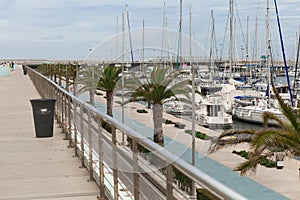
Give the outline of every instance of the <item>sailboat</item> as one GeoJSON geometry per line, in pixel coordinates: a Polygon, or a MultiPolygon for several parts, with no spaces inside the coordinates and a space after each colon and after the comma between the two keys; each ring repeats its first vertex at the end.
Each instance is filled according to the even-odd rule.
{"type": "MultiPolygon", "coordinates": [[[[287,119],[285,117],[276,104],[276,100],[273,101],[273,105],[270,103],[272,102],[271,95],[272,93],[270,89],[270,84],[271,80],[270,73],[271,75],[270,68],[270,64],[271,50],[270,43],[271,45],[270,35],[269,24],[270,20],[269,15],[269,0],[267,0],[267,33],[268,39],[267,44],[268,48],[267,55],[268,53],[267,60],[267,71],[268,75],[267,82],[266,94],[267,100],[257,98],[253,105],[247,106],[239,106],[233,109],[233,116],[241,120],[257,123],[263,123],[263,116],[264,112],[270,112],[272,113],[280,119],[284,121],[287,119]]],[[[268,125],[278,125],[277,121],[270,120],[268,125]]],[[[293,108],[293,101],[291,98],[290,103],[291,101],[291,105],[293,108]]],[[[287,79],[289,85],[289,79],[287,73],[287,79]]],[[[284,97],[284,94],[280,93],[280,96],[284,97]]],[[[290,96],[291,95],[291,91],[289,91],[290,96]]]]}

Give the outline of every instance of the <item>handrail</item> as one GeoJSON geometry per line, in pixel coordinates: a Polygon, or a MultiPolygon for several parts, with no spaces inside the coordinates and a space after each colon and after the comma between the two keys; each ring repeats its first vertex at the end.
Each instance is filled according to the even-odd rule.
{"type": "MultiPolygon", "coordinates": [[[[63,130],[66,132],[66,138],[70,139],[70,144],[79,145],[79,155],[83,154],[83,160],[86,157],[84,149],[90,149],[90,152],[100,152],[96,159],[90,153],[83,163],[87,162],[86,166],[90,172],[91,178],[95,178],[100,186],[100,191],[102,185],[102,193],[104,192],[103,187],[104,182],[101,178],[104,174],[102,154],[113,155],[111,160],[113,167],[112,168],[114,179],[114,190],[112,195],[114,199],[118,199],[119,195],[118,183],[117,179],[119,178],[118,168],[122,163],[118,165],[119,160],[115,157],[121,157],[125,154],[118,153],[122,150],[117,147],[116,140],[112,139],[116,136],[116,130],[124,134],[128,137],[132,139],[132,162],[133,168],[140,167],[139,163],[141,160],[138,156],[137,145],[140,145],[147,149],[156,156],[166,162],[166,180],[166,187],[172,187],[172,173],[168,173],[170,169],[175,168],[190,178],[198,184],[206,188],[216,194],[225,199],[236,199],[241,200],[248,199],[240,194],[211,177],[199,169],[150,140],[144,137],[139,133],[128,126],[109,116],[105,113],[101,112],[83,100],[66,91],[51,80],[32,69],[28,67],[28,73],[34,84],[37,89],[44,98],[57,96],[57,118],[61,121],[63,130]],[[105,137],[102,126],[104,121],[112,125],[111,142],[109,145],[110,149],[104,152],[100,151],[107,142],[102,138],[105,137]],[[97,134],[98,146],[94,145],[95,141],[92,141],[93,137],[92,133],[93,131],[91,127],[96,128],[95,124],[98,124],[98,130],[97,134]],[[67,124],[73,124],[75,130],[78,123],[81,130],[76,130],[75,135],[68,131],[72,128],[67,124]],[[79,122],[85,116],[89,122],[84,127],[84,122],[79,122]],[[97,160],[98,160],[97,167],[99,170],[100,176],[94,172],[97,160]],[[85,109],[87,116],[84,113],[82,109],[85,109]],[[74,116],[70,116],[70,110],[74,116]],[[82,134],[77,137],[77,133],[82,134]],[[95,119],[91,120],[93,116],[95,119]],[[84,129],[88,129],[86,132],[84,129]]],[[[141,187],[139,181],[142,174],[138,171],[133,171],[134,176],[132,193],[135,199],[139,199],[141,187]]],[[[173,198],[173,190],[167,190],[166,196],[168,200],[173,198]]],[[[128,160],[128,157],[124,157],[123,160],[128,160]]]]}

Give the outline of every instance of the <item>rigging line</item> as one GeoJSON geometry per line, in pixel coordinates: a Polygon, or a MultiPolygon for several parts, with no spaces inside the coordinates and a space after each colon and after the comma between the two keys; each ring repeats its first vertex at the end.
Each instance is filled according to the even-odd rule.
{"type": "MultiPolygon", "coordinates": [[[[127,18],[128,28],[129,34],[130,46],[131,58],[132,62],[131,65],[133,69],[134,66],[134,62],[132,46],[132,41],[130,28],[129,17],[129,13],[127,9],[127,18]]],[[[127,8],[127,5],[126,6],[127,8]]]]}
{"type": "Polygon", "coordinates": [[[297,80],[296,82],[298,70],[299,53],[300,47],[300,33],[299,31],[299,35],[298,38],[299,36],[298,42],[297,53],[295,67],[294,82],[293,86],[294,90],[295,92],[296,90],[296,84],[297,80]]]}
{"type": "Polygon", "coordinates": [[[180,27],[179,29],[177,41],[177,49],[176,64],[176,69],[179,69],[179,57],[180,51],[179,53],[180,49],[180,41],[179,36],[180,32],[179,34],[180,30],[180,27]]]}
{"type": "Polygon", "coordinates": [[[277,19],[277,21],[280,37],[282,53],[283,56],[285,69],[286,75],[288,86],[288,88],[290,96],[291,106],[294,107],[293,97],[291,88],[290,83],[289,75],[288,73],[288,69],[287,65],[285,52],[283,40],[281,28],[280,22],[278,9],[276,0],[274,0],[275,7],[277,19]]]}
{"type": "Polygon", "coordinates": [[[223,51],[225,47],[225,42],[227,34],[228,27],[230,15],[230,13],[228,12],[226,24],[224,33],[222,42],[222,46],[220,50],[220,61],[222,58],[223,51]]]}
{"type": "Polygon", "coordinates": [[[255,60],[257,57],[257,50],[258,46],[257,42],[258,32],[258,17],[259,11],[261,7],[262,2],[260,1],[262,0],[258,0],[257,2],[257,6],[255,20],[255,27],[254,36],[252,50],[252,60],[255,60]]]}
{"type": "Polygon", "coordinates": [[[205,48],[207,48],[208,50],[209,46],[208,45],[211,32],[210,29],[211,31],[211,26],[212,22],[210,17],[209,27],[208,25],[208,27],[206,36],[208,37],[206,37],[205,48]]]}
{"type": "Polygon", "coordinates": [[[238,7],[236,1],[235,2],[236,11],[239,22],[239,23],[241,30],[243,40],[244,46],[246,42],[245,43],[245,38],[243,29],[240,17],[238,10],[238,7]]]}

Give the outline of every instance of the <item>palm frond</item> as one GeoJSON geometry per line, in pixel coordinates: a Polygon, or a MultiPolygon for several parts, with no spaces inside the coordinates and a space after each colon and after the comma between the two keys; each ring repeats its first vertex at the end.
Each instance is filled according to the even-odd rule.
{"type": "Polygon", "coordinates": [[[113,92],[116,88],[120,79],[121,79],[121,76],[119,76],[122,71],[122,69],[121,68],[117,68],[113,66],[106,66],[99,78],[98,85],[97,83],[97,88],[103,91],[109,92],[113,92]]]}
{"type": "Polygon", "coordinates": [[[278,116],[271,112],[267,111],[266,110],[263,114],[263,123],[266,128],[268,126],[268,122],[271,120],[272,120],[276,121],[279,124],[281,128],[286,129],[288,128],[282,119],[281,120],[278,116]]]}
{"type": "Polygon", "coordinates": [[[221,134],[218,138],[212,140],[212,142],[208,151],[209,153],[213,153],[223,148],[227,147],[232,146],[243,143],[251,143],[254,133],[255,135],[255,130],[233,130],[221,134]]]}
{"type": "Polygon", "coordinates": [[[259,149],[264,146],[268,146],[268,148],[277,148],[282,150],[280,151],[286,151],[284,150],[291,151],[296,151],[300,149],[299,143],[300,141],[299,135],[293,132],[282,129],[277,128],[270,128],[272,129],[268,129],[262,130],[257,132],[253,138],[252,145],[251,143],[252,148],[257,149],[255,150],[259,149]]]}
{"type": "Polygon", "coordinates": [[[263,156],[259,156],[257,157],[251,156],[249,157],[250,159],[244,162],[237,166],[234,170],[236,171],[240,171],[241,175],[243,175],[247,173],[247,172],[251,170],[251,171],[255,172],[258,164],[259,164],[266,158],[263,156]]]}
{"type": "Polygon", "coordinates": [[[290,122],[298,133],[300,132],[300,126],[299,121],[292,108],[286,103],[284,101],[279,94],[275,87],[273,79],[273,73],[271,73],[271,82],[272,86],[275,96],[279,103],[281,110],[284,115],[290,122]]]}

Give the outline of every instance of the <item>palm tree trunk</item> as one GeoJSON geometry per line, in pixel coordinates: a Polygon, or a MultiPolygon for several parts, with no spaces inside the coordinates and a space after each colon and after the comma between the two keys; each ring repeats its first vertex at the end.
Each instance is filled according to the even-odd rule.
{"type": "Polygon", "coordinates": [[[162,120],[163,108],[162,104],[153,104],[152,106],[153,114],[154,132],[154,141],[162,146],[164,146],[164,138],[162,126],[162,120]]]}
{"type": "Polygon", "coordinates": [[[93,89],[91,89],[89,90],[90,100],[90,104],[94,106],[95,106],[95,93],[93,89]]]}
{"type": "Polygon", "coordinates": [[[106,92],[107,109],[107,113],[109,116],[113,116],[112,108],[113,106],[113,93],[111,92],[106,92]]]}

